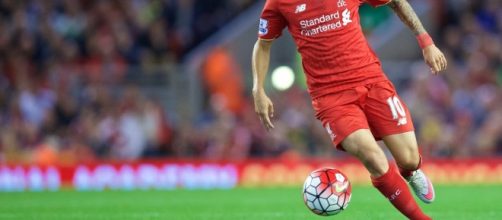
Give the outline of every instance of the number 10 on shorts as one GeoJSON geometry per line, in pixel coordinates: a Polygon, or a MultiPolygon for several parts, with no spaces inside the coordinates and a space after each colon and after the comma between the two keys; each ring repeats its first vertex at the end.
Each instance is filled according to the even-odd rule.
{"type": "Polygon", "coordinates": [[[407,124],[406,112],[401,102],[397,96],[392,96],[394,97],[389,97],[387,100],[387,102],[390,108],[392,115],[393,119],[398,121],[398,126],[407,124]]]}

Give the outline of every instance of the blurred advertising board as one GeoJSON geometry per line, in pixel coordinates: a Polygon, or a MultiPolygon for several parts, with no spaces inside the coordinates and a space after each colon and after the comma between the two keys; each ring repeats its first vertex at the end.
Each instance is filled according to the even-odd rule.
{"type": "MultiPolygon", "coordinates": [[[[322,167],[334,167],[347,174],[353,184],[370,184],[368,173],[361,164],[353,160],[332,161],[314,160],[296,160],[292,161],[276,160],[251,160],[235,162],[217,162],[194,160],[167,160],[163,161],[151,161],[100,163],[90,164],[42,166],[32,165],[0,165],[0,191],[26,191],[56,190],[67,188],[84,191],[91,190],[96,191],[108,189],[117,190],[143,190],[155,189],[168,190],[180,188],[189,189],[230,189],[236,187],[248,187],[301,186],[307,174],[313,170],[322,167]]],[[[423,168],[436,184],[502,184],[502,159],[469,159],[467,160],[441,160],[427,161],[423,168]]]]}

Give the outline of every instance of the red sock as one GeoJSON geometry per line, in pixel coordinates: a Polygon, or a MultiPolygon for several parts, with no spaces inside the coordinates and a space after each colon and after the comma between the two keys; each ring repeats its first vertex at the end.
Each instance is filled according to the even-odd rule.
{"type": "Polygon", "coordinates": [[[388,198],[395,208],[396,208],[403,214],[412,220],[430,220],[431,218],[425,215],[417,204],[409,190],[408,186],[404,180],[399,174],[396,169],[393,165],[389,165],[389,169],[387,173],[377,178],[372,178],[372,184],[387,198],[388,198]]]}
{"type": "Polygon", "coordinates": [[[422,158],[420,154],[419,157],[419,163],[416,168],[416,169],[411,170],[407,170],[400,167],[399,166],[399,171],[402,177],[406,178],[411,176],[413,172],[419,169],[420,169],[420,168],[422,164],[422,158]]]}

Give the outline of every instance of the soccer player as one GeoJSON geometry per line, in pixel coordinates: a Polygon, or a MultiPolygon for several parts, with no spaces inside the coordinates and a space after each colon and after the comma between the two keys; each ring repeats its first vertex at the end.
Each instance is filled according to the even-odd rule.
{"type": "Polygon", "coordinates": [[[265,127],[269,130],[274,127],[270,119],[273,115],[273,104],[264,92],[263,85],[268,71],[270,51],[273,40],[279,37],[286,26],[294,39],[302,58],[304,71],[307,76],[308,89],[316,115],[326,129],[337,149],[343,150],[358,158],[369,171],[374,186],[402,213],[410,219],[432,219],[420,210],[404,180],[407,180],[418,197],[425,203],[431,203],[435,197],[434,189],[430,181],[421,169],[421,157],[419,153],[411,117],[408,109],[397,94],[393,85],[384,74],[379,60],[366,41],[360,25],[358,10],[361,4],[368,3],[375,7],[388,5],[414,33],[422,50],[425,61],[431,68],[432,74],[437,74],[446,68],[447,62],[442,52],[436,47],[407,0],[267,0],[260,18],[258,39],[254,47],[252,63],[254,84],[253,91],[255,110],[265,127]],[[383,140],[395,159],[399,170],[390,164],[381,148],[377,145],[376,140],[383,140]]]}

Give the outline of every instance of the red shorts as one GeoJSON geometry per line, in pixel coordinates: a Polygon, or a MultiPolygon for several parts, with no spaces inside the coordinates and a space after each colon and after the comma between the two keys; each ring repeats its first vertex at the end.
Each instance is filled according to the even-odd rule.
{"type": "Polygon", "coordinates": [[[349,135],[359,129],[370,129],[376,140],[381,140],[381,138],[390,135],[413,131],[414,128],[411,116],[407,107],[398,96],[394,87],[390,81],[380,82],[357,87],[314,99],[312,103],[316,112],[316,116],[323,124],[337,149],[342,150],[341,142],[349,135]]]}

